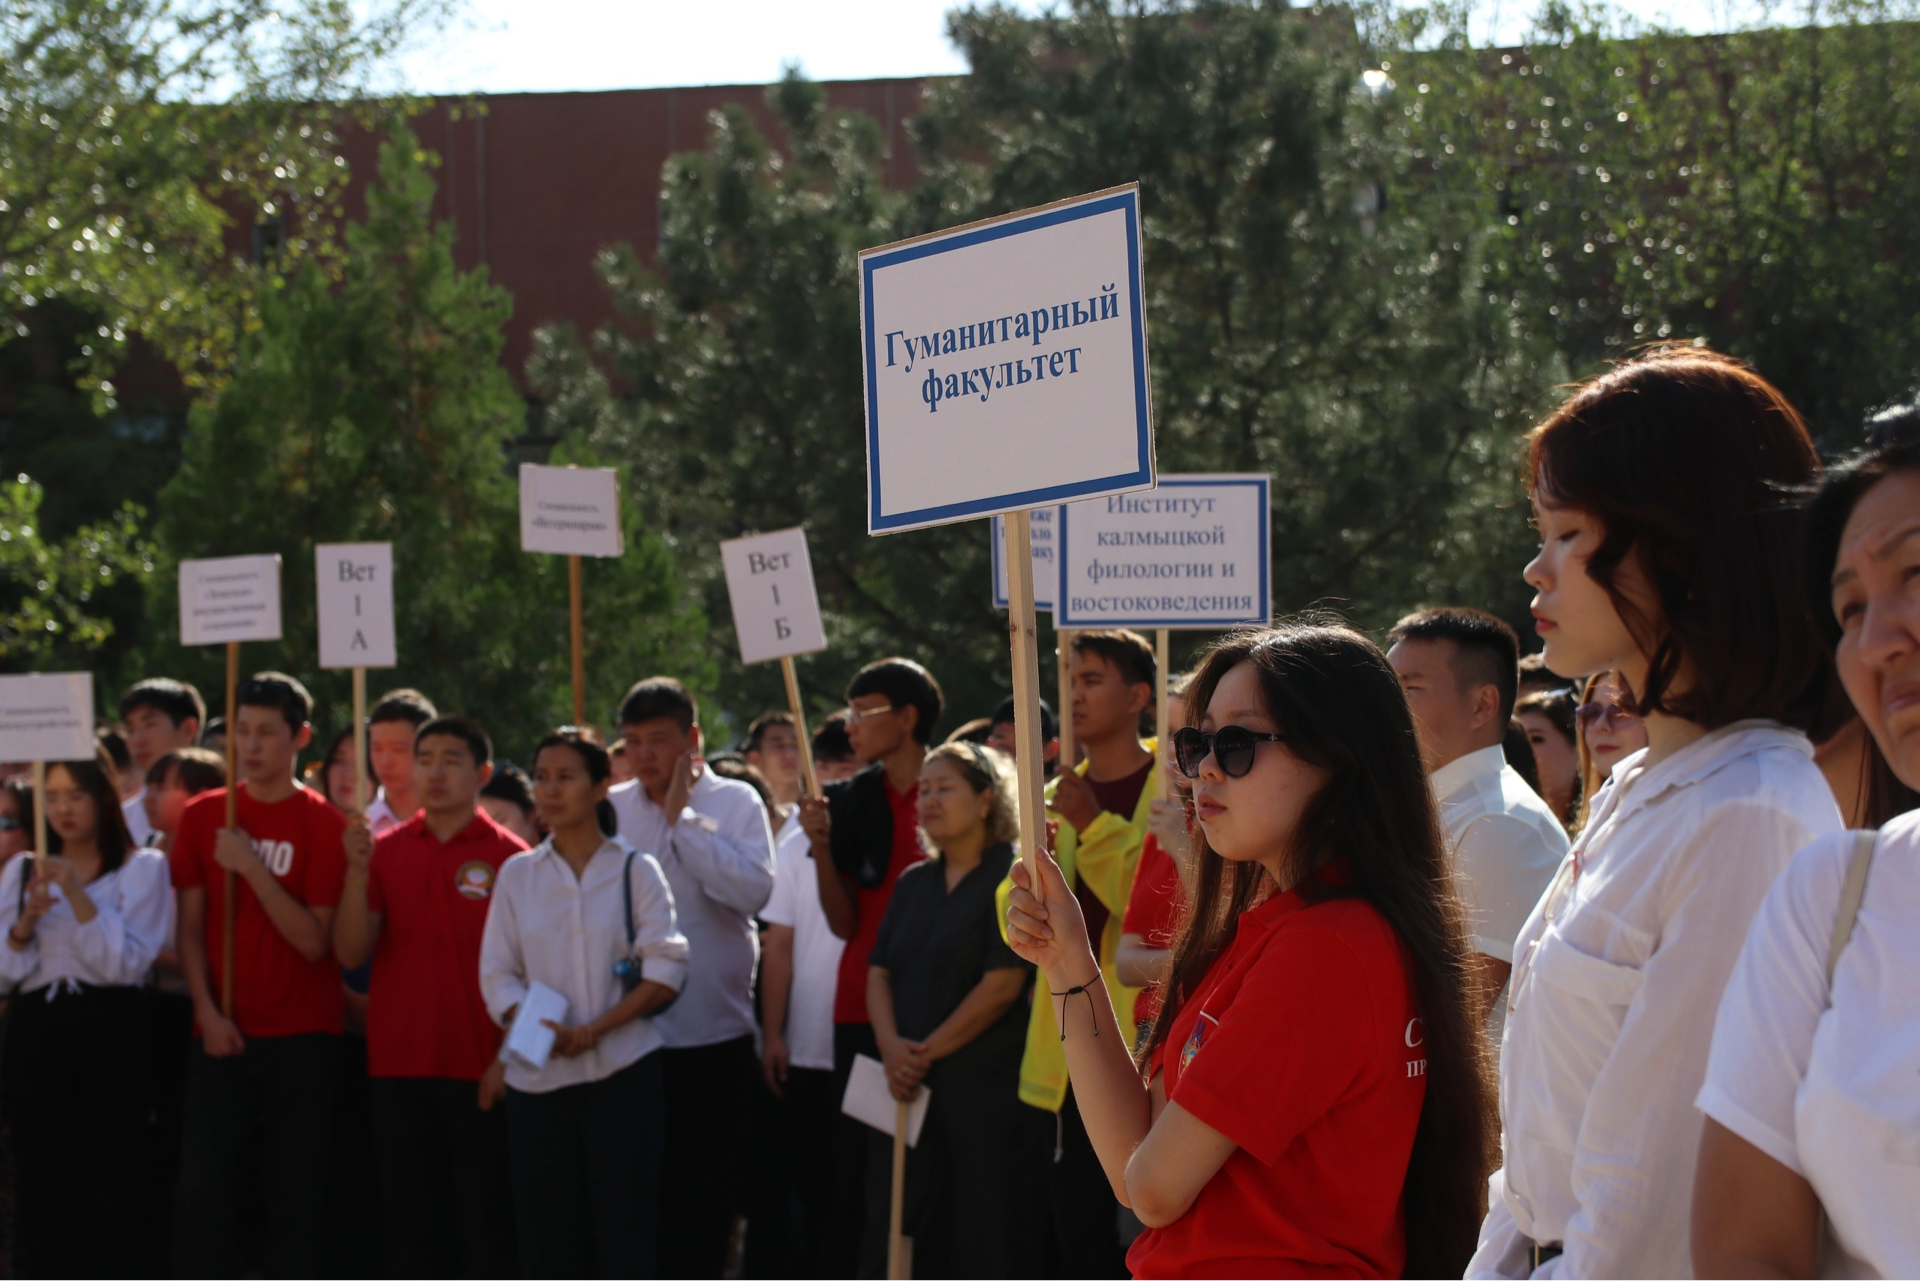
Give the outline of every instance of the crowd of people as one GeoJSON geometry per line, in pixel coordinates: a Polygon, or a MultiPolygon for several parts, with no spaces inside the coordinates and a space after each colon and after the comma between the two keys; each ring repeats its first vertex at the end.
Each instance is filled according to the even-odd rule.
{"type": "Polygon", "coordinates": [[[309,692],[285,672],[242,681],[232,724],[212,723],[192,686],[157,676],[127,689],[94,757],[47,768],[45,856],[32,854],[34,791],[18,771],[0,783],[1,1158],[17,1274],[885,1276],[894,1142],[841,1109],[862,1055],[901,1102],[927,1095],[925,1121],[906,1157],[903,1221],[914,1276],[1561,1276],[1912,1275],[1920,1271],[1920,1146],[1911,1109],[1920,860],[1920,409],[1882,413],[1861,452],[1825,469],[1796,410],[1745,365],[1692,345],[1647,352],[1580,387],[1529,436],[1528,487],[1541,548],[1526,568],[1541,653],[1477,608],[1426,608],[1399,620],[1380,644],[1331,614],[1231,632],[1208,643],[1154,725],[1155,648],[1127,629],[1068,634],[1070,753],[1042,704],[1047,844],[1034,877],[1020,858],[1012,699],[941,737],[948,708],[934,673],[905,657],[866,663],[806,742],[823,794],[806,794],[801,724],[771,710],[730,744],[707,741],[694,694],[670,676],[634,683],[609,734],[557,726],[520,768],[496,760],[483,717],[443,713],[419,690],[392,690],[367,717],[372,796],[359,791],[349,726],[316,753],[309,692]],[[513,1048],[523,1007],[553,1039],[545,1058],[513,1048]]]}

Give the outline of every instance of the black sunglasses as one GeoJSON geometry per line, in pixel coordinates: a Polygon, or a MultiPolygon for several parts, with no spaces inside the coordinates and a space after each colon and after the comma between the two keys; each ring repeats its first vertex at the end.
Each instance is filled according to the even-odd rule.
{"type": "Polygon", "coordinates": [[[1285,736],[1277,733],[1258,733],[1239,726],[1226,726],[1210,734],[1190,727],[1178,729],[1173,738],[1175,761],[1180,772],[1188,778],[1198,778],[1203,763],[1209,755],[1214,756],[1225,776],[1236,778],[1245,776],[1252,767],[1258,742],[1285,742],[1285,736]]]}

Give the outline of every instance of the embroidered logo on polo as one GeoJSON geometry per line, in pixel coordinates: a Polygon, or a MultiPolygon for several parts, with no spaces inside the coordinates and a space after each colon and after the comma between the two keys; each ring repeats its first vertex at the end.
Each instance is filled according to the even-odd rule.
{"type": "Polygon", "coordinates": [[[495,873],[493,867],[484,861],[472,860],[461,865],[456,872],[455,884],[457,892],[463,897],[472,900],[484,900],[489,897],[493,886],[495,873]]]}
{"type": "MultiPolygon", "coordinates": [[[[1423,1019],[1415,1017],[1407,1023],[1403,1037],[1406,1048],[1415,1050],[1424,1045],[1425,1040],[1423,1019]]],[[[1409,1078],[1426,1076],[1427,1060],[1424,1056],[1406,1062],[1406,1074],[1409,1078]]]]}
{"type": "Polygon", "coordinates": [[[1218,1020],[1203,1011],[1199,1015],[1192,1031],[1181,1053],[1180,1068],[1184,1072],[1204,1046],[1214,1027],[1218,1026],[1218,1020]]]}

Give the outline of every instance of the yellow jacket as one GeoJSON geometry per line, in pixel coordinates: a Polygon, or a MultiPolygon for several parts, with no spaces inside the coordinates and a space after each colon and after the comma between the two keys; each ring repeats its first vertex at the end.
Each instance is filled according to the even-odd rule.
{"type": "MultiPolygon", "coordinates": [[[[1114,960],[1122,930],[1122,923],[1146,833],[1151,801],[1160,795],[1161,771],[1156,739],[1147,739],[1144,745],[1156,755],[1130,821],[1105,810],[1081,833],[1061,819],[1055,856],[1069,886],[1077,891],[1083,879],[1110,914],[1096,949],[1100,968],[1121,1029],[1131,1029],[1137,989],[1123,985],[1116,979],[1114,960]]],[[[1057,1113],[1066,1099],[1069,1070],[1056,1023],[1056,1003],[1043,974],[1036,979],[1018,1090],[1022,1102],[1057,1113]]],[[[1009,877],[997,889],[996,902],[1003,937],[1012,882],[1009,877]]],[[[1056,784],[1049,783],[1045,796],[1051,802],[1056,784]]],[[[1083,762],[1076,771],[1084,776],[1088,764],[1083,762]]]]}

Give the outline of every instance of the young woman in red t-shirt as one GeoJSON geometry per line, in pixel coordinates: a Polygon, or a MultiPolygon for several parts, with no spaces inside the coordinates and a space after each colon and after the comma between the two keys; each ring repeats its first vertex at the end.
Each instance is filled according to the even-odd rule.
{"type": "Polygon", "coordinates": [[[1017,865],[1008,925],[1014,950],[1043,969],[1057,1001],[1076,1099],[1116,1195],[1148,1225],[1128,1255],[1136,1276],[1460,1275],[1473,1250],[1493,1147],[1486,1047],[1470,1010],[1467,933],[1402,689],[1376,645],[1342,624],[1305,623],[1226,636],[1208,652],[1189,689],[1190,726],[1175,734],[1176,762],[1193,781],[1198,863],[1194,895],[1178,930],[1166,999],[1136,1065],[1106,995],[1076,902],[1050,859],[1042,859],[1043,896],[1017,865]]]}

